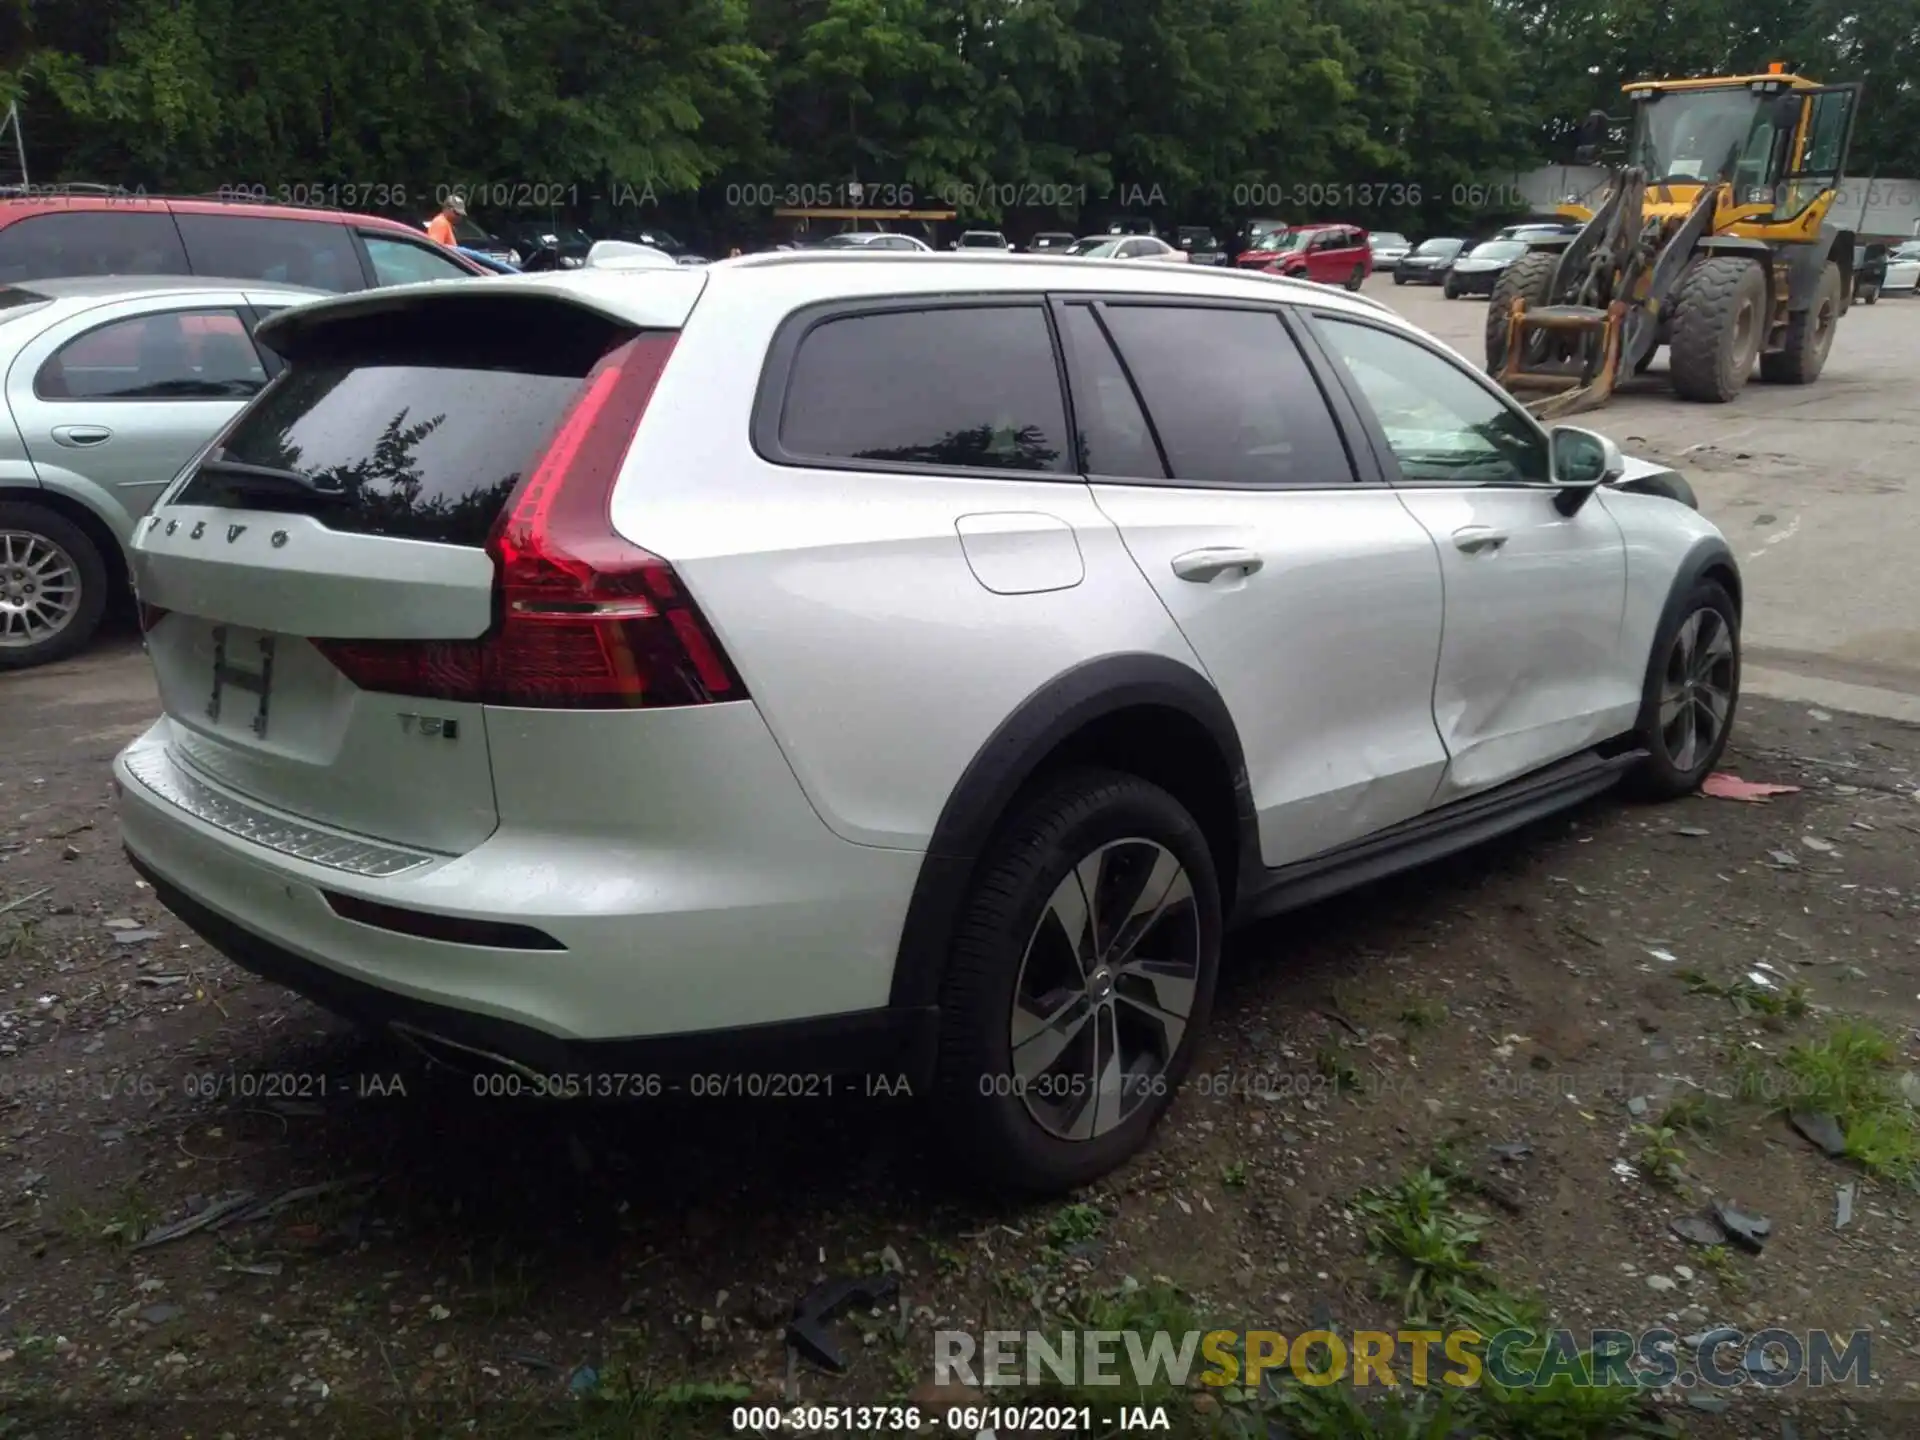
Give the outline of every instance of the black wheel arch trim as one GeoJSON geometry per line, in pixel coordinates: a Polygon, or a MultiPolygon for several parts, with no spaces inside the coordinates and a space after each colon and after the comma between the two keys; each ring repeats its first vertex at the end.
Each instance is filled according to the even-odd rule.
{"type": "Polygon", "coordinates": [[[1738,618],[1743,610],[1743,591],[1740,571],[1731,549],[1722,538],[1708,536],[1700,539],[1691,547],[1678,569],[1655,631],[1655,642],[1677,620],[1679,612],[1695,585],[1712,570],[1723,570],[1732,582],[1727,587],[1738,618]]]}
{"type": "Polygon", "coordinates": [[[1229,711],[1212,682],[1188,664],[1152,653],[1128,653],[1091,660],[1061,674],[1029,696],[988,738],[957,781],[942,808],[909,903],[896,958],[889,1003],[893,1007],[925,1007],[936,1003],[953,929],[980,858],[1017,796],[1060,745],[1091,723],[1124,710],[1143,707],[1172,710],[1199,724],[1212,739],[1232,778],[1239,835],[1239,875],[1261,874],[1256,820],[1242,746],[1229,711]]]}

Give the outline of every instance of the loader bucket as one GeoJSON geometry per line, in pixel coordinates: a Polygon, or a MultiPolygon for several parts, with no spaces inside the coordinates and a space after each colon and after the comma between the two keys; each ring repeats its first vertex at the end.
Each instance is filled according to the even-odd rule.
{"type": "Polygon", "coordinates": [[[1539,392],[1539,397],[1524,403],[1537,418],[1548,419],[1598,408],[1608,401],[1617,382],[1628,304],[1617,299],[1604,310],[1578,306],[1528,306],[1522,298],[1513,299],[1504,362],[1495,380],[1512,393],[1539,392]],[[1558,352],[1559,358],[1529,361],[1529,350],[1558,352]]]}

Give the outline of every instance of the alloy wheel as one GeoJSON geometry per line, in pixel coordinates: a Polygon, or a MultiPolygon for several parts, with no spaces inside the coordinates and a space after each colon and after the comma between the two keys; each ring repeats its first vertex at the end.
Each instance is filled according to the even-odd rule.
{"type": "Polygon", "coordinates": [[[81,581],[78,564],[66,550],[43,535],[21,530],[0,530],[0,648],[24,648],[41,644],[68,627],[80,609],[81,581]]]}
{"type": "Polygon", "coordinates": [[[1716,609],[1704,607],[1693,612],[1680,627],[1668,653],[1660,695],[1659,726],[1662,743],[1673,766],[1683,774],[1693,771],[1720,740],[1731,716],[1735,679],[1735,654],[1732,634],[1724,616],[1716,609]]]}
{"type": "Polygon", "coordinates": [[[1170,850],[1154,841],[1134,837],[1105,844],[1070,869],[1052,893],[1029,939],[1015,984],[1010,1031],[1012,1072],[1025,1107],[1036,1124],[1061,1139],[1084,1142],[1108,1133],[1166,1088],[1165,1072],[1180,1048],[1198,993],[1201,969],[1199,910],[1190,876],[1170,850]]]}

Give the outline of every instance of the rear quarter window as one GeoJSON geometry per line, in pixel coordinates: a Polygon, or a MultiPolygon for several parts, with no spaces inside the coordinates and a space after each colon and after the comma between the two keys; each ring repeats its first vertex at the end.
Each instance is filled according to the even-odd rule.
{"type": "Polygon", "coordinates": [[[138,275],[185,275],[192,272],[173,217],[165,212],[127,209],[77,210],[10,216],[5,202],[0,206],[0,284],[50,278],[115,274],[138,275]]]}
{"type": "Polygon", "coordinates": [[[1038,303],[874,311],[838,316],[810,325],[798,340],[779,405],[773,450],[785,463],[1061,473],[1070,467],[1065,410],[1050,329],[1038,303]]]}

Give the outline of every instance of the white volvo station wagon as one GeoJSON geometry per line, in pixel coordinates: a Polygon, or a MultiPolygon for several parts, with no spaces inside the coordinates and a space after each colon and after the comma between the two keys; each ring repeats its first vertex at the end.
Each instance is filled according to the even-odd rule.
{"type": "Polygon", "coordinates": [[[1152,263],[799,252],[687,268],[598,270],[389,289],[292,308],[259,327],[286,369],[167,490],[134,542],[144,627],[166,714],[115,762],[126,849],[165,904],[238,964],[453,1062],[567,1077],[703,1074],[903,1076],[936,1107],[943,1151],[975,1176],[1036,1191],[1084,1184],[1142,1146],[1202,1044],[1226,929],[1475,843],[1625,781],[1654,797],[1695,789],[1725,746],[1738,692],[1741,583],[1734,556],[1681,481],[1574,427],[1547,431],[1467,361],[1374,303],[1301,281],[1152,263]]]}

